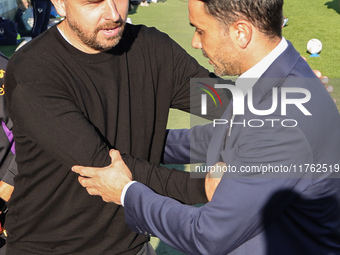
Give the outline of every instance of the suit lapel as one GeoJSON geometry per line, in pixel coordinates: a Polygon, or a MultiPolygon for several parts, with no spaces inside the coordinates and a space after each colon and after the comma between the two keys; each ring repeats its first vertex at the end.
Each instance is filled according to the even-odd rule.
{"type": "Polygon", "coordinates": [[[272,87],[278,87],[282,84],[299,60],[301,55],[297,52],[288,40],[288,46],[286,50],[273,62],[256,83],[253,88],[253,102],[254,106],[260,104],[264,98],[272,94],[272,87]]]}

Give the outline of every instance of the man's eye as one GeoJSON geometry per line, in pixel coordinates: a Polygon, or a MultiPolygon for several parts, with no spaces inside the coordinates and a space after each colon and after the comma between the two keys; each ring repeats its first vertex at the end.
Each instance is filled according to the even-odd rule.
{"type": "Polygon", "coordinates": [[[95,4],[100,3],[104,0],[88,0],[89,5],[90,4],[95,4]]]}
{"type": "Polygon", "coordinates": [[[204,34],[203,33],[203,31],[199,29],[196,28],[195,32],[199,34],[200,35],[204,34]]]}

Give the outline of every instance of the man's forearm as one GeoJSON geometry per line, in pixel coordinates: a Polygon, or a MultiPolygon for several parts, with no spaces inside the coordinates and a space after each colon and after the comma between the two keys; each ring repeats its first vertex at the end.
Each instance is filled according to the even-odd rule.
{"type": "Polygon", "coordinates": [[[173,169],[170,170],[164,167],[157,166],[146,161],[136,159],[125,154],[121,154],[116,150],[110,150],[111,164],[106,167],[97,167],[73,166],[72,170],[80,175],[78,180],[82,186],[86,188],[87,192],[91,195],[100,195],[104,201],[119,204],[124,204],[124,195],[130,185],[134,186],[132,180],[137,181],[149,186],[151,189],[161,195],[170,197],[187,204],[195,204],[208,202],[205,192],[205,180],[197,178],[190,178],[190,173],[173,169]]]}
{"type": "Polygon", "coordinates": [[[183,203],[188,204],[194,204],[203,203],[207,202],[205,191],[205,183],[204,179],[196,178],[190,178],[190,173],[173,169],[169,169],[165,167],[155,165],[143,160],[136,159],[130,156],[122,154],[122,157],[127,165],[130,169],[133,175],[133,179],[144,184],[148,186],[152,189],[159,194],[173,198],[183,203]]]}

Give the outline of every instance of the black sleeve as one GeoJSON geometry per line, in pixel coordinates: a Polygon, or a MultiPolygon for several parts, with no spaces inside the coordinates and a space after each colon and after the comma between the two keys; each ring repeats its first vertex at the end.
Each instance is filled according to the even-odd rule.
{"type": "MultiPolygon", "coordinates": [[[[175,84],[171,107],[179,109],[188,112],[192,114],[201,116],[201,97],[202,91],[196,88],[200,85],[196,82],[201,82],[208,83],[212,88],[216,84],[233,84],[232,80],[225,80],[216,76],[214,73],[209,73],[209,71],[199,65],[197,61],[187,53],[184,49],[179,46],[176,42],[172,41],[173,61],[174,84],[175,84]]],[[[208,108],[214,109],[214,111],[209,111],[208,115],[204,118],[210,119],[219,118],[227,107],[230,101],[232,96],[229,90],[220,90],[219,95],[223,104],[221,108],[216,108],[213,101],[208,101],[208,108]]]]}
{"type": "Polygon", "coordinates": [[[207,201],[205,190],[205,179],[201,178],[191,178],[190,173],[174,169],[169,169],[163,166],[159,166],[150,163],[144,160],[137,159],[123,154],[122,156],[125,162],[129,167],[133,175],[133,179],[146,185],[159,194],[173,198],[185,204],[193,204],[206,203],[207,201]]]}
{"type": "MultiPolygon", "coordinates": [[[[23,84],[17,83],[13,91],[8,95],[10,104],[10,113],[15,125],[16,121],[21,125],[16,127],[24,130],[24,132],[28,137],[56,159],[69,168],[75,165],[102,167],[109,165],[111,161],[109,154],[110,147],[104,142],[102,137],[98,133],[96,129],[85,117],[73,101],[72,96],[59,84],[49,84],[49,86],[44,86],[38,83],[30,84],[23,84]]],[[[162,195],[168,195],[186,203],[198,203],[206,201],[204,190],[204,183],[200,180],[190,179],[188,173],[155,166],[145,161],[136,160],[129,156],[125,155],[124,158],[128,167],[134,171],[134,179],[146,184],[162,195]]]]}
{"type": "Polygon", "coordinates": [[[110,164],[109,152],[109,148],[95,128],[84,115],[74,102],[72,97],[60,84],[48,85],[36,83],[34,84],[24,84],[16,83],[12,92],[8,90],[13,81],[6,78],[6,93],[10,116],[14,123],[14,131],[18,130],[21,134],[22,133],[43,150],[47,152],[64,165],[69,168],[75,165],[80,165],[100,167],[106,166],[110,164]]]}

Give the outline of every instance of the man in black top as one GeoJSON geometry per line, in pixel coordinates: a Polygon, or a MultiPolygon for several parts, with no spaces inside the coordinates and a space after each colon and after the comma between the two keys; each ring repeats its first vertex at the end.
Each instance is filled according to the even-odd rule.
{"type": "Polygon", "coordinates": [[[100,1],[84,0],[53,0],[59,14],[67,17],[64,21],[28,43],[13,55],[7,69],[6,84],[6,96],[10,116],[14,124],[13,132],[16,143],[16,153],[19,173],[15,180],[15,189],[10,202],[6,225],[8,234],[8,254],[83,254],[138,254],[148,241],[148,237],[138,235],[130,230],[125,223],[122,207],[105,203],[98,197],[90,197],[77,181],[77,175],[70,170],[73,165],[107,166],[110,162],[109,149],[115,148],[120,150],[127,165],[136,167],[133,178],[148,185],[158,193],[169,196],[188,204],[205,202],[204,180],[190,179],[188,173],[172,170],[153,171],[154,166],[145,167],[140,159],[147,160],[158,166],[163,151],[169,107],[190,111],[189,84],[191,77],[209,77],[209,72],[204,69],[180,47],[166,35],[155,29],[125,24],[129,0],[104,0],[100,1]]]}

